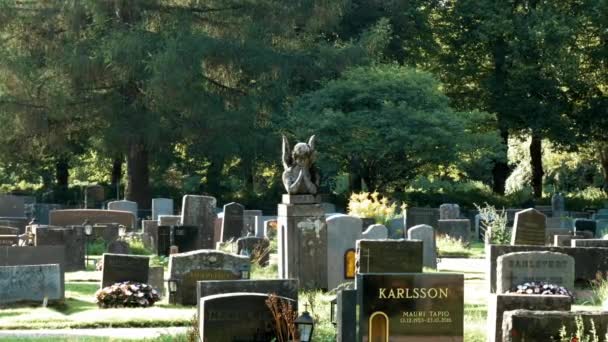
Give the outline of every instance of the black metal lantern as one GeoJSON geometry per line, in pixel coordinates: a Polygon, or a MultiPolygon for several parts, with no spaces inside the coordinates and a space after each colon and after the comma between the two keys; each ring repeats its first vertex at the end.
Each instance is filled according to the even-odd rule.
{"type": "Polygon", "coordinates": [[[295,320],[295,324],[298,330],[299,334],[299,342],[309,342],[311,341],[314,328],[314,321],[307,310],[307,305],[305,305],[305,311],[295,320]]]}

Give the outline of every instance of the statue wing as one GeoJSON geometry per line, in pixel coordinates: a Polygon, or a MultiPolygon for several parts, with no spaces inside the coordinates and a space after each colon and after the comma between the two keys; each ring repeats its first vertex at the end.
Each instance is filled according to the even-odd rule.
{"type": "Polygon", "coordinates": [[[309,147],[310,145],[311,150],[313,153],[316,152],[315,147],[316,136],[314,135],[313,135],[309,138],[308,143],[309,147]]]}
{"type": "Polygon", "coordinates": [[[293,163],[292,156],[288,140],[286,136],[282,134],[282,157],[283,165],[285,169],[289,168],[293,163]]]}

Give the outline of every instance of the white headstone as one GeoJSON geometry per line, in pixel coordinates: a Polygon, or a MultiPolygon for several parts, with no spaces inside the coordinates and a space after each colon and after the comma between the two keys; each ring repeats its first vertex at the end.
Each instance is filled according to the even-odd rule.
{"type": "Polygon", "coordinates": [[[108,203],[107,206],[108,210],[112,210],[125,211],[132,212],[135,216],[137,219],[138,215],[138,206],[136,202],[125,200],[122,200],[118,201],[113,201],[108,203]]]}
{"type": "Polygon", "coordinates": [[[152,220],[158,220],[159,215],[173,215],[174,206],[173,199],[163,198],[153,198],[152,201],[152,220]]]}

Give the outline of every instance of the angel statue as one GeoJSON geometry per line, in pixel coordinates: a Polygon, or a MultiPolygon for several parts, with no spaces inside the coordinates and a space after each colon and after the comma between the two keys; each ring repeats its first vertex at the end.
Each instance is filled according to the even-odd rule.
{"type": "Polygon", "coordinates": [[[282,157],[283,161],[284,171],[282,177],[283,182],[288,194],[292,195],[299,194],[309,194],[316,195],[319,185],[319,174],[314,164],[315,158],[315,135],[311,136],[307,143],[300,142],[296,144],[291,152],[287,138],[283,135],[282,157]]]}

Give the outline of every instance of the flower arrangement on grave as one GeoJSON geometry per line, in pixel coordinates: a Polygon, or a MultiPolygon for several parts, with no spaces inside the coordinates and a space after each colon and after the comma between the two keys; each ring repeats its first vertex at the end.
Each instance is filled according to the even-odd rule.
{"type": "Polygon", "coordinates": [[[561,286],[544,282],[526,282],[513,288],[506,293],[520,294],[529,295],[565,295],[570,297],[574,300],[574,294],[563,286],[561,286]]]}
{"type": "Polygon", "coordinates": [[[100,308],[133,307],[148,307],[154,305],[154,303],[160,300],[160,297],[157,291],[147,284],[127,281],[129,282],[125,282],[117,283],[99,290],[95,293],[96,301],[100,308]]]}
{"type": "MultiPolygon", "coordinates": [[[[397,215],[397,203],[395,202],[390,203],[389,199],[381,196],[378,192],[369,193],[367,192],[363,192],[359,193],[353,193],[350,197],[348,207],[348,214],[362,218],[370,218],[374,219],[375,223],[386,225],[397,215]]],[[[405,211],[406,205],[402,203],[401,209],[405,211]]]]}

